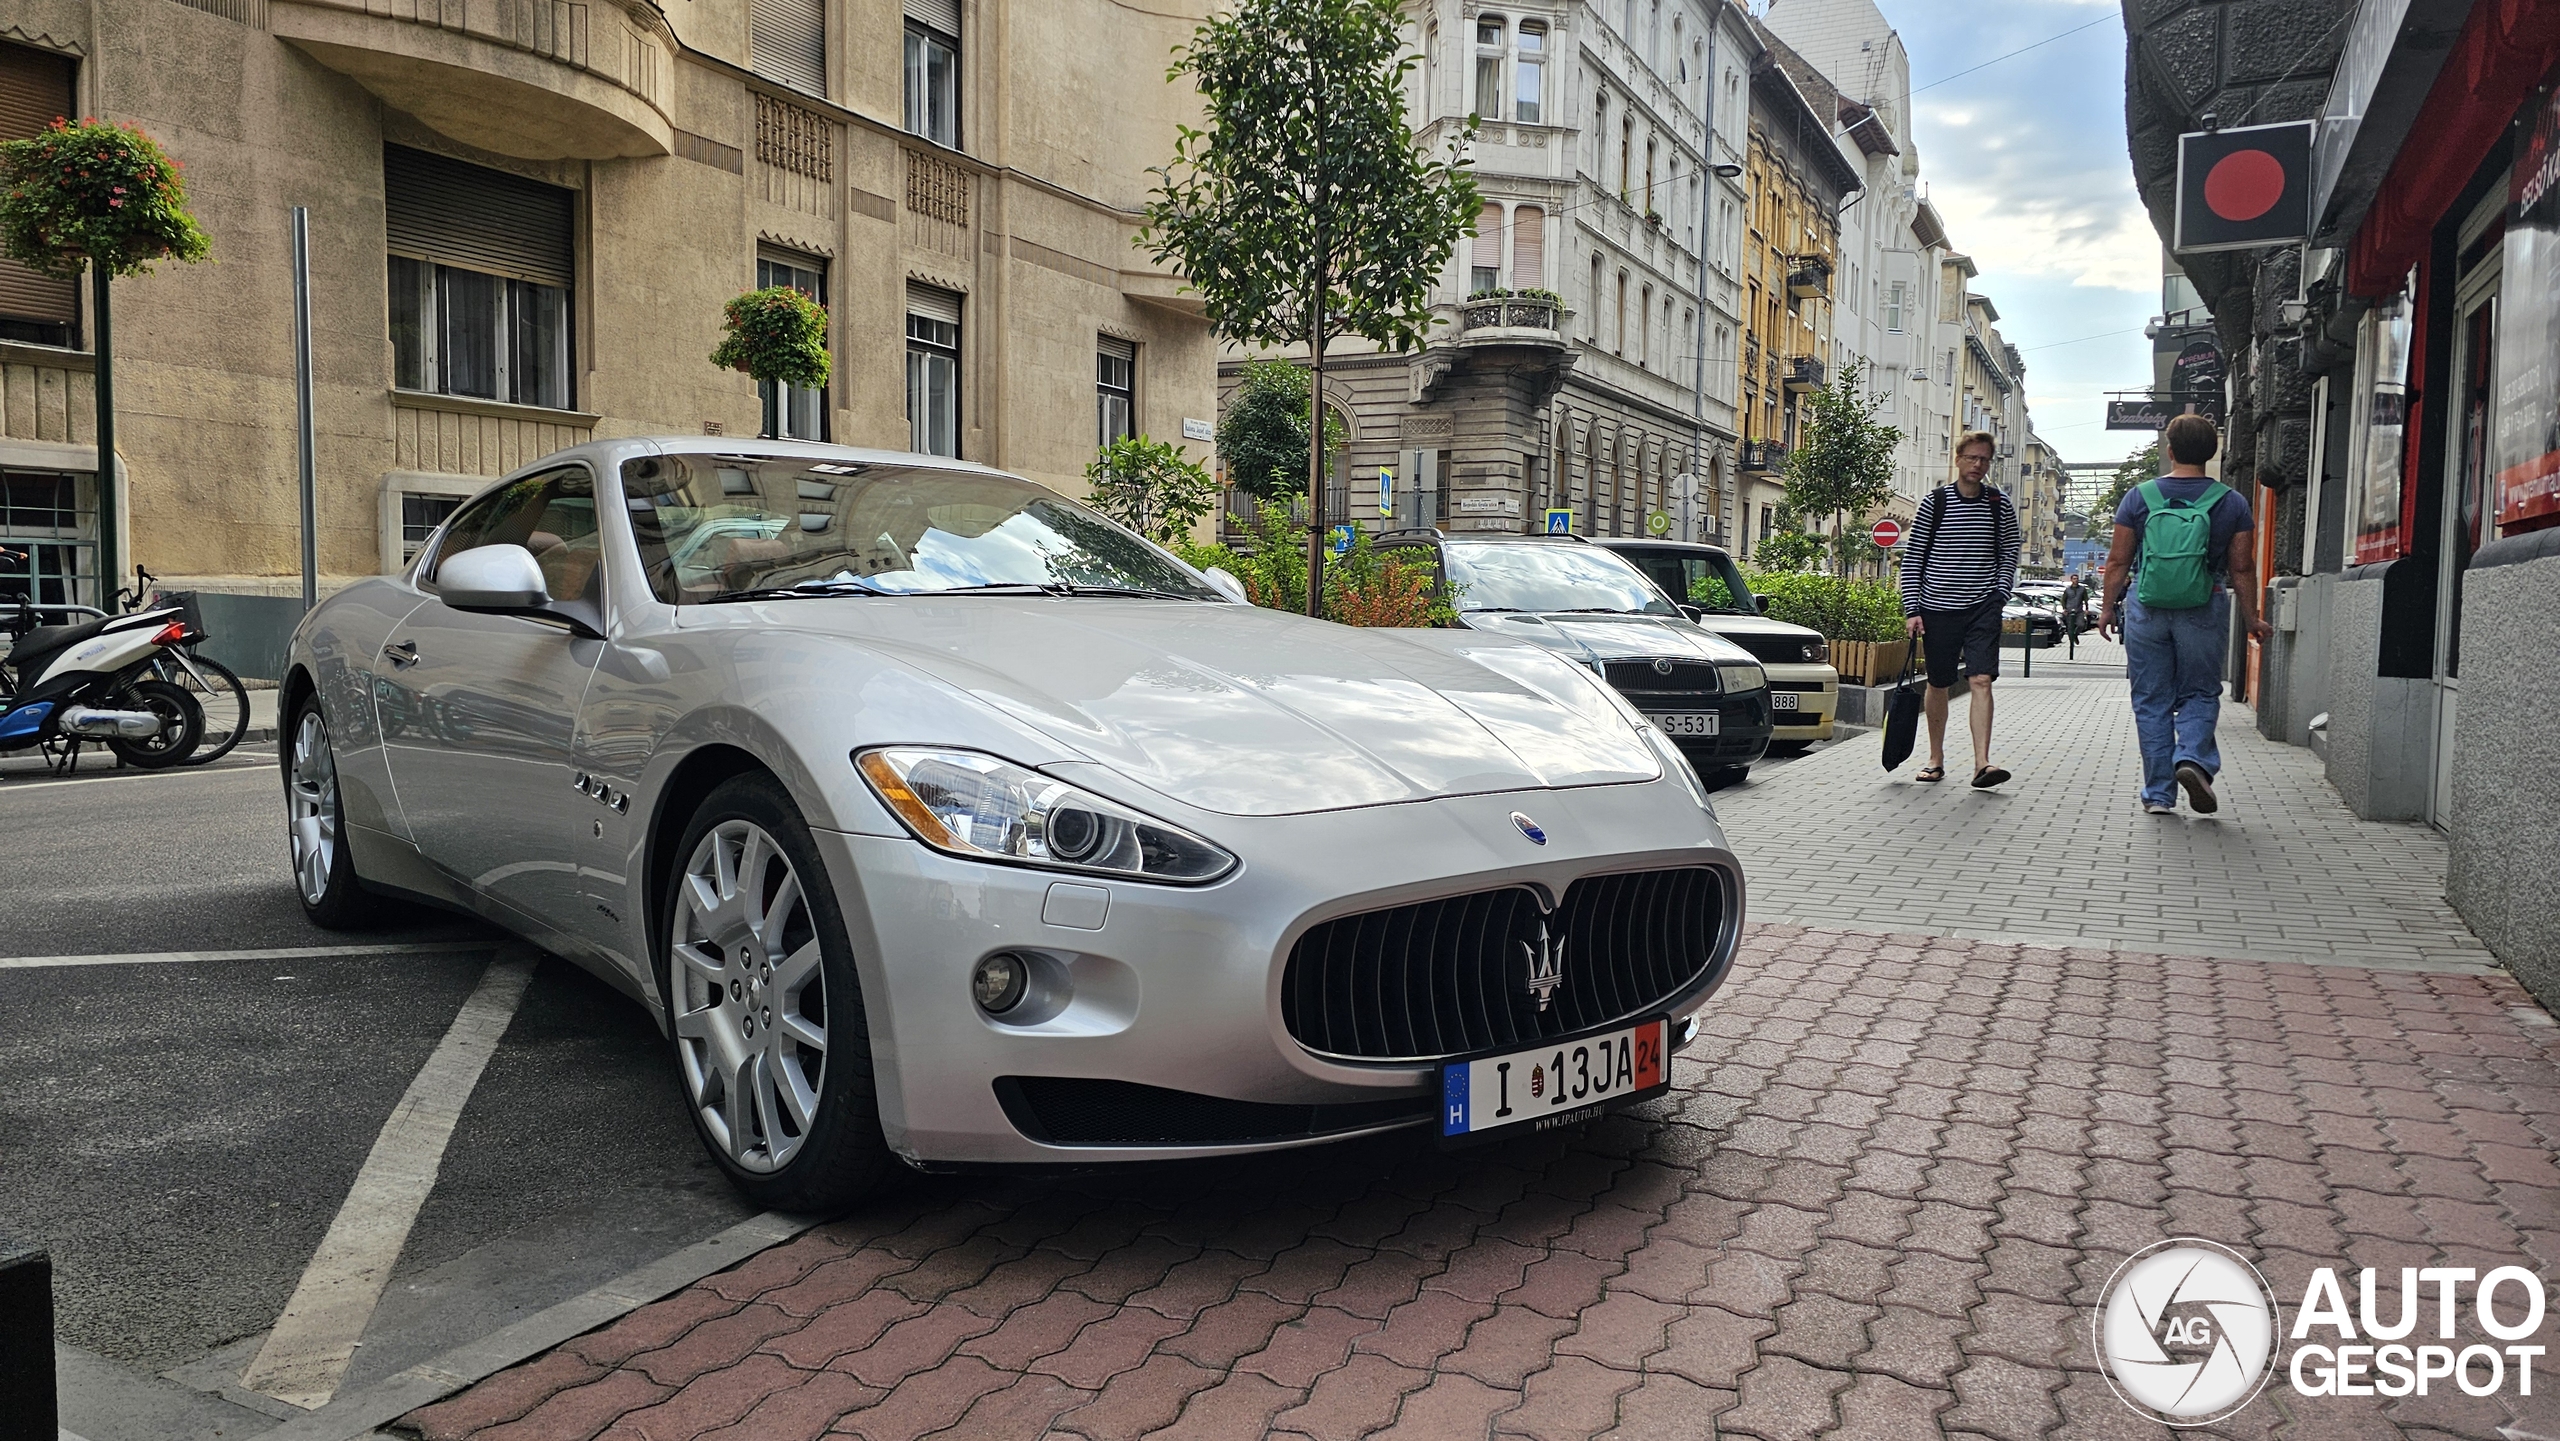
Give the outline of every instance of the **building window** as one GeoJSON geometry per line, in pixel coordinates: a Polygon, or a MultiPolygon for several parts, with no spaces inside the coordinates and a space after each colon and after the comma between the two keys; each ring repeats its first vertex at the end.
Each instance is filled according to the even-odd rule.
{"type": "Polygon", "coordinates": [[[1104,447],[1135,434],[1134,422],[1135,344],[1121,338],[1106,335],[1098,337],[1097,358],[1098,441],[1104,447]]]}
{"type": "Polygon", "coordinates": [[[1907,292],[1905,283],[1897,281],[1891,285],[1885,308],[1886,329],[1890,332],[1899,333],[1903,331],[1907,292]]]}
{"type": "Polygon", "coordinates": [[[1500,266],[1503,248],[1503,209],[1498,202],[1486,202],[1481,206],[1471,238],[1470,255],[1469,294],[1479,294],[1501,288],[1500,266]]]}
{"type": "Polygon", "coordinates": [[[1499,121],[1502,117],[1501,96],[1505,23],[1498,17],[1484,17],[1478,21],[1476,34],[1475,91],[1471,114],[1479,118],[1499,121]]]}
{"type": "Polygon", "coordinates": [[[393,145],[385,150],[386,230],[389,247],[389,325],[394,351],[394,384],[403,389],[562,409],[571,408],[571,193],[552,186],[393,145]]]}
{"type": "MultiPolygon", "coordinates": [[[[826,390],[775,381],[759,382],[764,438],[825,440],[826,390]]],[[[824,262],[784,252],[765,252],[757,258],[757,289],[786,285],[824,306],[828,300],[824,262]]]]}
{"type": "Polygon", "coordinates": [[[916,452],[953,457],[959,456],[960,377],[959,370],[961,296],[951,292],[913,283],[908,286],[907,345],[907,408],[910,421],[910,446],[916,452]]]}
{"type": "Polygon", "coordinates": [[[1646,157],[1643,185],[1644,208],[1649,216],[1657,211],[1655,189],[1658,143],[1649,137],[1645,151],[1646,157]]]}
{"type": "Polygon", "coordinates": [[[0,472],[0,593],[24,595],[34,603],[99,605],[95,550],[97,531],[94,473],[8,469],[0,472]]]}
{"type": "Polygon", "coordinates": [[[1599,323],[1600,309],[1603,290],[1603,258],[1595,253],[1591,262],[1590,283],[1587,294],[1587,304],[1589,316],[1589,339],[1596,348],[1601,339],[1599,323]]]}
{"type": "Polygon", "coordinates": [[[1639,299],[1639,335],[1636,355],[1640,368],[1649,368],[1651,337],[1652,287],[1648,284],[1641,287],[1639,299]]]}
{"type": "Polygon", "coordinates": [[[956,149],[960,144],[959,105],[959,70],[956,2],[940,7],[949,10],[950,28],[946,29],[914,19],[919,6],[910,3],[904,37],[904,129],[940,145],[956,149]]]}
{"type": "Polygon", "coordinates": [[[1615,319],[1614,333],[1615,353],[1624,356],[1628,332],[1627,319],[1627,305],[1629,278],[1626,272],[1621,271],[1616,278],[1615,319]]]}
{"type": "Polygon", "coordinates": [[[1542,207],[1523,205],[1514,208],[1511,225],[1512,239],[1512,285],[1519,289],[1541,289],[1547,285],[1543,262],[1544,212],[1542,207]]]}
{"type": "Polygon", "coordinates": [[[1544,54],[1547,28],[1542,21],[1522,21],[1517,28],[1517,59],[1515,67],[1515,117],[1520,123],[1542,123],[1544,54]]]}
{"type": "Polygon", "coordinates": [[[464,503],[467,497],[405,493],[399,497],[401,527],[399,561],[404,569],[440,524],[464,503]]]}
{"type": "Polygon", "coordinates": [[[825,0],[756,0],[750,7],[750,64],[756,72],[802,92],[821,97],[827,95],[825,0]]]}
{"type": "MultiPolygon", "coordinates": [[[[57,117],[74,114],[74,63],[66,57],[26,47],[0,43],[0,141],[34,138],[57,117]]],[[[78,280],[44,276],[11,260],[0,259],[0,339],[63,347],[73,345],[77,315],[78,280]]]]}
{"type": "Polygon", "coordinates": [[[1621,128],[1619,195],[1622,201],[1631,200],[1632,194],[1633,118],[1631,114],[1622,121],[1621,128]]]}

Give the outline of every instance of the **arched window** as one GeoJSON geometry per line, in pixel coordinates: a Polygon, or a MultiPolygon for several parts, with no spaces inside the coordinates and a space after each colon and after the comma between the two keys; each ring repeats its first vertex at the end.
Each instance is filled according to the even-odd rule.
{"type": "Polygon", "coordinates": [[[1517,289],[1543,289],[1548,286],[1543,264],[1544,212],[1541,206],[1522,205],[1514,208],[1512,219],[1512,254],[1511,285],[1517,289]]]}
{"type": "Polygon", "coordinates": [[[1618,273],[1616,283],[1614,339],[1615,353],[1624,356],[1628,332],[1626,315],[1629,281],[1629,275],[1623,270],[1618,273]]]}
{"type": "Polygon", "coordinates": [[[1595,254],[1591,261],[1589,286],[1584,302],[1588,320],[1590,342],[1596,347],[1601,343],[1600,320],[1603,290],[1603,262],[1601,256],[1595,254]]]}
{"type": "Polygon", "coordinates": [[[1487,201],[1481,207],[1472,236],[1468,293],[1476,294],[1501,288],[1500,268],[1503,251],[1503,208],[1499,202],[1487,201]]]}
{"type": "Polygon", "coordinates": [[[1672,51],[1677,68],[1676,77],[1678,83],[1686,84],[1691,75],[1684,47],[1684,23],[1676,15],[1672,24],[1672,51]]]}
{"type": "Polygon", "coordinates": [[[1622,120],[1620,138],[1619,195],[1622,201],[1632,200],[1633,115],[1629,115],[1622,120]]]}
{"type": "Polygon", "coordinates": [[[1651,317],[1653,290],[1649,283],[1641,287],[1639,302],[1639,333],[1636,358],[1640,368],[1650,368],[1652,331],[1651,326],[1651,317]]]}
{"type": "Polygon", "coordinates": [[[1655,192],[1655,178],[1657,162],[1658,145],[1654,137],[1648,136],[1645,152],[1646,160],[1643,175],[1643,208],[1649,216],[1657,212],[1655,192]]]}

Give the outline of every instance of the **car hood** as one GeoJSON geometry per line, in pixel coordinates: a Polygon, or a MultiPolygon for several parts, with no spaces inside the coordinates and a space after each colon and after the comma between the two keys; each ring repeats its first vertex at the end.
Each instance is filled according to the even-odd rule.
{"type": "Polygon", "coordinates": [[[1812,628],[1772,619],[1762,615],[1710,614],[1697,623],[1719,636],[1763,636],[1798,641],[1820,638],[1820,633],[1812,628]]]}
{"type": "Polygon", "coordinates": [[[1354,629],[1245,605],[975,596],[864,601],[831,608],[822,628],[966,693],[1061,746],[1183,804],[1226,815],[1277,815],[1426,800],[1439,796],[1647,781],[1661,775],[1659,759],[1614,700],[1585,673],[1540,650],[1462,631],[1354,629]]]}
{"type": "Polygon", "coordinates": [[[1466,624],[1480,632],[1526,640],[1587,665],[1612,660],[1664,657],[1732,663],[1752,661],[1750,653],[1683,618],[1601,613],[1476,613],[1465,615],[1466,624]]]}

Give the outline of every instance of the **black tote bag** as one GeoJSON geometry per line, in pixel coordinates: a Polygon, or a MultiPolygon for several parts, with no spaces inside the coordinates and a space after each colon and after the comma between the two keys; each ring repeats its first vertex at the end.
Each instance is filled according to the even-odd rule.
{"type": "Polygon", "coordinates": [[[1925,676],[1914,673],[1912,661],[1921,650],[1920,640],[1914,637],[1901,674],[1886,702],[1882,746],[1882,762],[1887,773],[1895,770],[1908,759],[1914,750],[1923,707],[1925,676]]]}

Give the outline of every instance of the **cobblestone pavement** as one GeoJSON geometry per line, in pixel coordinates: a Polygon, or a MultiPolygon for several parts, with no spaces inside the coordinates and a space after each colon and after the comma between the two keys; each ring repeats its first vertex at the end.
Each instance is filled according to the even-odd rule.
{"type": "MultiPolygon", "coordinates": [[[[806,1235],[405,1420],[427,1438],[886,1438],[1352,1437],[2168,1437],[2120,1403],[2093,1364],[2089,1304],[2128,1253],[2167,1236],[2198,1235],[2249,1251],[2290,1313],[2313,1266],[2523,1265],[2560,1274],[2560,1029],[2505,975],[2189,959],[1760,925],[1664,1097],[1575,1133],[1444,1156],[1407,1137],[1250,1161],[1065,1180],[943,1179],[806,1235]]],[[[2511,1438],[2560,1436],[2560,1400],[2540,1373],[2535,1393],[2302,1399],[2281,1380],[2211,1436],[2511,1438]]]]}
{"type": "Polygon", "coordinates": [[[2076,664],[2044,652],[2032,680],[2018,677],[2014,652],[1997,687],[1993,758],[2017,777],[1996,793],[1965,786],[1966,701],[1956,701],[1948,729],[1957,772],[1936,786],[1911,781],[1926,752],[1888,776],[1874,735],[1822,749],[1715,797],[1716,808],[1748,870],[1755,919],[2149,952],[2467,969],[2493,968],[2496,962],[2443,899],[2446,842],[2428,826],[2358,821],[2326,783],[2316,755],[2259,736],[2247,707],[2226,704],[2218,734],[2224,758],[2218,815],[2147,816],[2138,805],[2140,763],[2118,647],[2088,638],[2076,664]]]}

